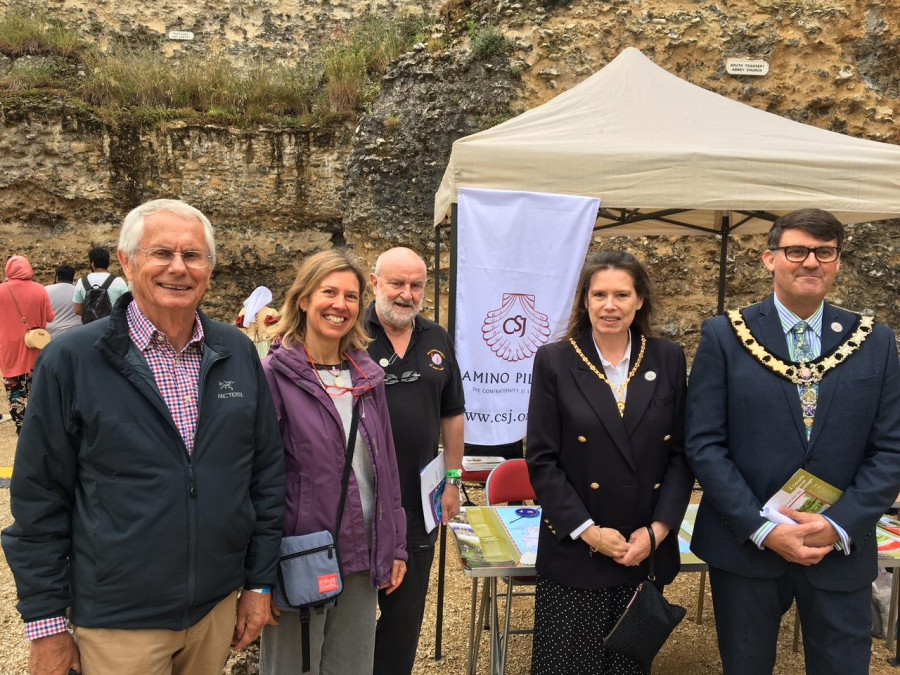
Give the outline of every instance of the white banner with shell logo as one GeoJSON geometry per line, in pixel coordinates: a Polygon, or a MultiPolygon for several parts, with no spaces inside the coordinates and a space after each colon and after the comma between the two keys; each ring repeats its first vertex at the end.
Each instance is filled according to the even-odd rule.
{"type": "Polygon", "coordinates": [[[577,280],[586,255],[600,203],[599,199],[538,193],[459,188],[457,224],[457,265],[455,345],[466,397],[465,441],[481,445],[497,445],[517,441],[525,436],[534,354],[541,345],[559,338],[565,331],[577,280]]]}

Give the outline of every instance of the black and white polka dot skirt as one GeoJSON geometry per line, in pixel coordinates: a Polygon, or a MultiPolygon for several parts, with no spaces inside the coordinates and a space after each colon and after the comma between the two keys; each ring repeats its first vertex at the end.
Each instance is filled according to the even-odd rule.
{"type": "Polygon", "coordinates": [[[578,589],[558,584],[540,576],[537,581],[535,607],[535,627],[533,639],[532,675],[646,675],[651,671],[638,661],[603,649],[603,640],[624,611],[637,585],[629,585],[598,589],[578,589]]]}

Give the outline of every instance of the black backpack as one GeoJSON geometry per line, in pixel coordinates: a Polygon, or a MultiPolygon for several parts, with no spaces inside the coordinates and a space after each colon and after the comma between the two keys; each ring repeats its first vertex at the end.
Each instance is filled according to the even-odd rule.
{"type": "Polygon", "coordinates": [[[108,289],[116,277],[110,273],[102,285],[91,285],[88,280],[86,275],[81,279],[86,292],[82,307],[82,324],[87,324],[96,320],[110,315],[112,310],[112,304],[108,293],[108,289]]]}

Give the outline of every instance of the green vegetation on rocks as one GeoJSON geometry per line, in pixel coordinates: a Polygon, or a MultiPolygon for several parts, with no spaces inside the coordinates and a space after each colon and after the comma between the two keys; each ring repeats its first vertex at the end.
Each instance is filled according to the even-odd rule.
{"type": "Polygon", "coordinates": [[[514,46],[512,41],[507,37],[500,28],[492,25],[477,26],[473,21],[469,25],[469,32],[472,54],[476,59],[486,60],[494,56],[505,56],[512,52],[514,46]]]}
{"type": "Polygon", "coordinates": [[[63,26],[49,18],[42,11],[29,11],[24,8],[15,8],[0,18],[0,53],[15,57],[27,55],[54,55],[68,57],[83,47],[81,39],[63,26]]]}
{"type": "Polygon", "coordinates": [[[8,72],[0,78],[0,106],[6,107],[34,91],[51,89],[78,105],[85,104],[102,120],[152,125],[174,119],[217,122],[237,125],[267,123],[282,126],[303,126],[357,116],[378,93],[380,79],[391,63],[420,37],[428,22],[423,16],[390,20],[371,13],[349,28],[344,36],[318,53],[304,55],[303,60],[294,64],[275,64],[259,61],[240,68],[223,56],[185,54],[179,59],[168,59],[157,46],[115,47],[103,51],[84,42],[80,37],[40,11],[23,7],[8,11],[0,20],[0,52],[13,60],[8,72]]]}

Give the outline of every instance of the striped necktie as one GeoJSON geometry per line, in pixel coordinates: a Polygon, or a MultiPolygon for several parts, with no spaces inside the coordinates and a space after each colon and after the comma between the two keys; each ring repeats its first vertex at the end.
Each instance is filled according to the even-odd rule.
{"type": "MultiPolygon", "coordinates": [[[[818,383],[810,381],[798,385],[803,421],[805,426],[807,441],[810,437],[816,410],[818,391],[818,383]]],[[[806,330],[810,328],[806,322],[800,321],[791,330],[794,360],[804,365],[812,361],[814,357],[809,343],[806,337],[806,330]]],[[[801,368],[801,376],[803,373],[803,368],[801,368]]]]}

